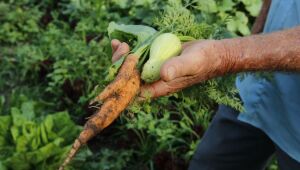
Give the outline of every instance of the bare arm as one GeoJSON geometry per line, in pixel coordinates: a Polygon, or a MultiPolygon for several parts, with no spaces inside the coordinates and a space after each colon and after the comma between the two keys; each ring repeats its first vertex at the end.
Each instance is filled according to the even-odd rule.
{"type": "Polygon", "coordinates": [[[225,53],[223,61],[226,63],[227,68],[223,67],[225,73],[235,72],[250,71],[268,70],[285,71],[300,71],[300,26],[291,29],[267,34],[257,35],[241,38],[223,40],[219,41],[224,45],[225,53]]]}
{"type": "Polygon", "coordinates": [[[268,34],[252,35],[247,37],[221,40],[211,40],[197,41],[186,44],[181,55],[170,59],[161,67],[161,80],[151,84],[142,87],[142,97],[144,92],[150,93],[153,97],[163,96],[178,91],[182,89],[218,76],[222,76],[226,74],[235,73],[246,71],[261,71],[265,70],[290,71],[300,71],[300,27],[268,34]]]}
{"type": "MultiPolygon", "coordinates": [[[[151,84],[147,84],[142,87],[142,96],[150,93],[152,97],[157,97],[166,95],[178,91],[182,89],[218,76],[222,76],[226,74],[235,73],[246,71],[261,71],[265,70],[288,71],[300,71],[300,26],[292,29],[267,34],[253,35],[247,37],[219,40],[204,40],[185,43],[181,55],[170,59],[161,67],[161,79],[158,81],[151,84]]],[[[122,54],[122,49],[126,49],[128,52],[128,45],[125,43],[121,43],[116,41],[112,43],[113,49],[117,49],[113,55],[122,54]]]]}

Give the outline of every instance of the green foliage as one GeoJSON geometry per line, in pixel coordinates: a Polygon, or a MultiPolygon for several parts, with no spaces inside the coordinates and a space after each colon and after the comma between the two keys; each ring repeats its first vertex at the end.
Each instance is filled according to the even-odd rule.
{"type": "Polygon", "coordinates": [[[169,97],[165,97],[152,103],[146,103],[142,106],[134,106],[130,109],[132,118],[128,117],[129,121],[126,125],[126,128],[135,132],[138,138],[142,148],[140,151],[143,157],[149,156],[147,152],[143,153],[144,148],[152,147],[152,155],[162,151],[167,151],[177,156],[190,159],[189,155],[185,155],[185,153],[181,153],[178,156],[180,149],[189,147],[191,141],[195,140],[201,136],[204,130],[208,125],[207,123],[211,117],[209,109],[197,105],[197,99],[193,99],[185,96],[177,97],[176,102],[173,95],[169,97]],[[170,100],[174,101],[172,103],[168,102],[170,100]],[[191,114],[191,110],[196,114],[191,114]],[[199,127],[200,131],[196,128],[199,127]]]}
{"type": "Polygon", "coordinates": [[[184,36],[188,35],[194,38],[199,39],[205,39],[209,38],[209,35],[211,35],[214,29],[213,27],[208,24],[204,22],[197,22],[196,17],[192,14],[193,13],[186,8],[185,8],[180,4],[175,4],[175,3],[168,6],[167,6],[163,13],[158,17],[157,17],[155,21],[154,21],[156,26],[157,25],[160,30],[163,29],[167,29],[165,30],[173,33],[179,36],[184,35],[184,36]]]}
{"type": "Polygon", "coordinates": [[[206,13],[206,17],[212,17],[209,15],[215,15],[223,19],[229,20],[226,25],[227,25],[228,30],[242,35],[249,35],[250,31],[249,27],[250,23],[248,18],[251,18],[257,16],[261,7],[263,1],[259,0],[195,0],[196,4],[195,7],[200,10],[206,13]],[[246,10],[240,7],[243,6],[246,10]]]}
{"type": "Polygon", "coordinates": [[[67,112],[59,112],[45,116],[45,117],[39,115],[37,107],[38,103],[31,101],[26,101],[18,107],[12,107],[9,115],[0,116],[0,153],[1,151],[0,159],[1,165],[6,169],[34,169],[32,168],[41,169],[56,169],[58,167],[63,155],[68,151],[72,142],[80,131],[80,128],[74,124],[74,123],[70,118],[67,112]]]}
{"type": "Polygon", "coordinates": [[[250,14],[252,16],[257,16],[259,13],[260,7],[261,9],[262,1],[260,0],[241,0],[241,1],[245,6],[247,10],[250,14]]]}
{"type": "Polygon", "coordinates": [[[274,158],[270,161],[269,166],[265,169],[268,170],[279,170],[279,168],[277,160],[274,158]]]}
{"type": "Polygon", "coordinates": [[[99,155],[97,156],[100,158],[101,158],[97,168],[103,170],[110,170],[112,169],[117,170],[121,170],[125,167],[126,167],[132,155],[133,151],[129,151],[123,150],[115,151],[108,149],[105,149],[101,150],[99,155]]]}
{"type": "Polygon", "coordinates": [[[236,15],[232,17],[234,18],[230,20],[227,25],[228,29],[232,31],[238,31],[244,35],[246,35],[250,34],[250,31],[247,25],[248,21],[248,19],[246,15],[244,13],[240,12],[236,12],[235,14],[236,15]]]}
{"type": "Polygon", "coordinates": [[[1,22],[0,29],[0,42],[10,43],[14,44],[19,42],[30,41],[30,40],[35,34],[39,32],[40,27],[39,29],[38,21],[40,18],[42,14],[38,9],[38,7],[33,5],[34,4],[24,2],[24,4],[20,3],[20,5],[18,5],[14,6],[4,2],[0,2],[0,18],[1,22]]]}

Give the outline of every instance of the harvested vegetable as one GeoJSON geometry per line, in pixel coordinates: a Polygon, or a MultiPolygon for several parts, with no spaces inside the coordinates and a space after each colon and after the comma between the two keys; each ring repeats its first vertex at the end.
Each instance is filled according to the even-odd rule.
{"type": "Polygon", "coordinates": [[[163,33],[154,40],[151,46],[149,59],[144,65],[141,77],[145,82],[150,83],[155,81],[159,79],[160,77],[160,69],[163,63],[170,58],[175,56],[179,54],[180,53],[182,48],[180,39],[175,35],[171,33],[163,33]]]}
{"type": "MultiPolygon", "coordinates": [[[[109,125],[119,116],[122,111],[126,109],[126,108],[134,98],[138,92],[140,87],[140,76],[137,69],[136,70],[137,57],[131,55],[127,57],[119,72],[118,77],[117,75],[118,80],[125,79],[127,80],[122,80],[122,82],[125,82],[123,87],[120,87],[118,81],[114,81],[111,85],[108,85],[113,89],[117,89],[107,95],[102,106],[97,113],[90,118],[85,125],[83,130],[75,141],[67,157],[64,162],[59,169],[63,170],[65,166],[69,163],[81,146],[87,143],[88,139],[89,140],[109,125]],[[127,70],[134,70],[128,73],[127,70]],[[124,64],[128,62],[134,64],[124,64]],[[126,75],[126,77],[123,76],[126,75]]],[[[106,89],[105,88],[104,93],[106,89]]]]}

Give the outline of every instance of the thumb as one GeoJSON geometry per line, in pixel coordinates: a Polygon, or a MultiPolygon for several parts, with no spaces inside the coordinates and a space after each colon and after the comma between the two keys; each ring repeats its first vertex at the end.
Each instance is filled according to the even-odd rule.
{"type": "Polygon", "coordinates": [[[160,76],[162,80],[166,81],[170,81],[177,78],[185,76],[194,75],[196,72],[198,68],[197,65],[197,57],[195,56],[181,55],[176,57],[175,57],[168,60],[164,63],[161,69],[160,76]]]}

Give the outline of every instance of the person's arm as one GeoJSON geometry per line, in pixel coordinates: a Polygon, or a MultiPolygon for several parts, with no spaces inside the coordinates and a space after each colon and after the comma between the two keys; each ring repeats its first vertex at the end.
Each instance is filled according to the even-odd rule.
{"type": "Polygon", "coordinates": [[[295,28],[291,29],[268,34],[257,35],[241,38],[222,40],[220,42],[224,47],[224,55],[223,62],[227,63],[224,68],[222,72],[227,73],[249,71],[261,71],[266,70],[270,71],[274,70],[279,71],[300,71],[300,26],[295,28]]]}
{"type": "Polygon", "coordinates": [[[197,83],[205,81],[215,77],[223,76],[227,74],[248,71],[261,71],[265,70],[288,71],[300,71],[300,27],[268,34],[252,35],[247,37],[221,40],[208,40],[192,42],[187,44],[180,56],[172,58],[163,65],[161,69],[161,80],[151,84],[143,86],[142,91],[142,97],[150,93],[152,97],[158,97],[173,93],[197,83]]]}
{"type": "MultiPolygon", "coordinates": [[[[277,32],[268,34],[252,35],[247,37],[219,40],[202,40],[185,43],[182,52],[179,56],[171,58],[163,64],[160,75],[161,79],[151,84],[144,85],[141,90],[141,96],[148,96],[149,93],[152,97],[158,97],[173,93],[197,83],[203,82],[212,78],[232,73],[236,73],[246,71],[261,71],[265,70],[288,71],[300,71],[300,26],[292,29],[277,32]]],[[[114,50],[113,60],[117,59],[125,52],[129,51],[129,48],[127,44],[115,40],[111,42],[114,50]]]]}

